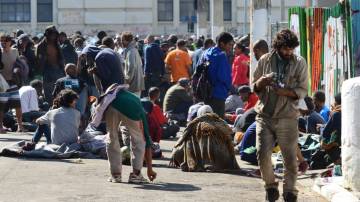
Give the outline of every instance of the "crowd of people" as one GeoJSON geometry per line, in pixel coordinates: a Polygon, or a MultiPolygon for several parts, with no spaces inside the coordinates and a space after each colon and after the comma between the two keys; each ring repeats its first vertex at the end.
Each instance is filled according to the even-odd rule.
{"type": "Polygon", "coordinates": [[[285,201],[296,201],[297,191],[295,186],[298,170],[306,170],[311,160],[304,158],[298,145],[298,139],[301,134],[319,134],[321,138],[321,148],[325,166],[341,163],[341,96],[337,95],[331,110],[325,105],[325,95],[323,91],[317,91],[309,98],[307,85],[308,79],[306,61],[293,53],[299,42],[296,35],[289,30],[281,30],[274,38],[271,51],[266,41],[262,40],[254,42],[252,51],[249,47],[249,36],[235,38],[228,32],[220,33],[215,40],[201,36],[185,38],[171,35],[167,38],[150,35],[142,39],[130,32],[123,32],[111,37],[102,30],[97,35],[98,40],[92,45],[80,31],[70,36],[63,32],[58,32],[55,26],[48,26],[41,38],[32,37],[19,29],[14,37],[5,34],[1,34],[0,115],[0,134],[10,130],[35,132],[32,141],[34,147],[44,135],[48,144],[69,144],[77,142],[80,134],[87,129],[108,133],[106,149],[110,167],[110,182],[121,182],[121,171],[122,159],[120,147],[124,134],[130,137],[132,172],[129,177],[129,182],[142,183],[148,181],[140,174],[144,159],[148,168],[147,175],[151,181],[155,179],[157,174],[152,170],[152,158],[154,154],[154,144],[159,145],[161,139],[176,137],[180,127],[185,127],[195,119],[209,113],[213,113],[232,126],[235,150],[239,152],[242,160],[260,166],[260,173],[266,185],[267,200],[274,201],[279,198],[278,184],[275,180],[271,158],[274,147],[279,146],[283,157],[285,168],[284,197],[285,201]],[[251,50],[258,63],[252,76],[249,67],[251,50]]]}

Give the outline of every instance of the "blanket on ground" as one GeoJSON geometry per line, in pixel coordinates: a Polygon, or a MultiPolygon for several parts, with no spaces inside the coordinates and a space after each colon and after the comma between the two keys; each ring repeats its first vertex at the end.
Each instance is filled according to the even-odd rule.
{"type": "Polygon", "coordinates": [[[31,148],[30,144],[24,140],[10,145],[6,146],[0,150],[0,156],[13,157],[41,158],[52,159],[58,159],[81,158],[86,158],[90,159],[99,158],[107,158],[106,153],[106,148],[105,135],[98,135],[87,133],[83,133],[80,137],[79,143],[74,143],[70,145],[63,144],[61,145],[49,144],[41,143],[36,145],[35,148],[31,148]]]}

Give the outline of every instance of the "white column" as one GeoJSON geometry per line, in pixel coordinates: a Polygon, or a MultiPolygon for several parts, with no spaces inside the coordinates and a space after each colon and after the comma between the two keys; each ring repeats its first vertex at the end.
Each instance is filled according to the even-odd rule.
{"type": "MultiPolygon", "coordinates": [[[[232,9],[232,27],[236,27],[237,25],[237,16],[238,12],[237,5],[237,0],[232,0],[232,7],[231,5],[232,9]]],[[[248,1],[246,0],[245,0],[243,1],[248,1]]]]}
{"type": "Polygon", "coordinates": [[[174,3],[173,8],[173,13],[174,17],[173,22],[175,29],[176,30],[178,31],[179,30],[180,20],[180,0],[174,0],[173,3],[174,3]]]}
{"type": "Polygon", "coordinates": [[[53,0],[53,25],[54,25],[58,28],[56,29],[60,29],[58,27],[58,0],[53,0]]]}
{"type": "Polygon", "coordinates": [[[31,33],[34,34],[36,33],[37,25],[37,0],[31,0],[30,8],[31,16],[30,14],[31,18],[31,22],[30,20],[31,26],[31,33]]]}
{"type": "Polygon", "coordinates": [[[343,84],[341,92],[342,98],[342,107],[341,116],[342,130],[341,134],[342,144],[341,150],[342,160],[342,171],[344,179],[344,184],[345,188],[349,188],[356,192],[360,192],[360,154],[359,156],[360,148],[360,135],[359,137],[360,126],[359,121],[360,123],[360,108],[358,107],[360,100],[360,77],[356,77],[345,81],[343,84]]]}
{"type": "Polygon", "coordinates": [[[152,5],[153,5],[152,8],[153,14],[152,29],[152,33],[150,34],[158,34],[158,7],[157,0],[153,0],[152,5]]]}
{"type": "MultiPolygon", "coordinates": [[[[256,41],[260,39],[266,40],[270,45],[270,18],[271,0],[253,0],[251,6],[250,32],[250,49],[252,50],[253,44],[256,41]]],[[[254,56],[252,51],[251,52],[250,78],[251,80],[254,71],[256,67],[257,62],[254,56]]]]}
{"type": "Polygon", "coordinates": [[[197,29],[197,37],[200,38],[198,37],[202,35],[205,36],[207,38],[208,33],[207,32],[208,29],[206,28],[208,27],[207,18],[206,3],[207,0],[198,0],[197,5],[197,21],[196,25],[197,29]]]}
{"type": "Polygon", "coordinates": [[[210,13],[211,31],[211,37],[214,41],[218,34],[224,31],[223,9],[223,0],[210,0],[210,13]]]}

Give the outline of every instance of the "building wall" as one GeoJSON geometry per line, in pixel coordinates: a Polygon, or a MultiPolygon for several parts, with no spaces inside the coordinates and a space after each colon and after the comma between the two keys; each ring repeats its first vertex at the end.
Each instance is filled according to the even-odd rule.
{"type": "MultiPolygon", "coordinates": [[[[188,33],[188,23],[181,22],[179,18],[180,0],[173,0],[173,21],[169,22],[158,22],[157,0],[63,0],[53,0],[53,24],[57,26],[59,30],[71,33],[79,30],[86,34],[92,35],[97,33],[100,29],[114,34],[123,31],[131,31],[140,35],[145,35],[151,33],[162,35],[167,35],[173,33],[191,35],[195,33],[188,33]]],[[[250,29],[249,18],[251,14],[249,9],[245,9],[245,6],[250,7],[251,0],[233,0],[232,5],[232,21],[228,21],[224,22],[224,30],[229,31],[235,34],[242,35],[248,33],[250,29]]],[[[12,32],[19,28],[29,33],[42,33],[45,27],[52,23],[37,23],[34,16],[36,7],[32,6],[31,9],[32,21],[29,23],[0,23],[0,31],[12,32]]],[[[271,19],[272,23],[284,21],[287,22],[287,8],[294,6],[304,6],[307,0],[301,0],[293,1],[283,0],[285,4],[284,9],[281,9],[281,0],[272,0],[271,19]]],[[[32,5],[36,5],[36,0],[31,0],[32,5]]],[[[210,33],[210,24],[208,21],[208,33],[210,33]]],[[[196,24],[194,29],[196,32],[196,24]]]]}

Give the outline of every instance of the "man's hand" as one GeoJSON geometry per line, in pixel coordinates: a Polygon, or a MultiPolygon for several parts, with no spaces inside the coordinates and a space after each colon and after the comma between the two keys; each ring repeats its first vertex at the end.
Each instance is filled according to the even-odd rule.
{"type": "Polygon", "coordinates": [[[260,91],[261,90],[267,86],[271,85],[272,83],[272,77],[266,75],[261,77],[256,81],[255,86],[256,84],[256,89],[260,91]]]}
{"type": "Polygon", "coordinates": [[[147,175],[149,179],[151,182],[155,180],[157,176],[157,173],[151,169],[148,169],[147,171],[147,175]]]}
{"type": "Polygon", "coordinates": [[[96,72],[97,68],[95,67],[91,67],[93,68],[89,68],[88,71],[89,74],[94,74],[96,72]]]}

